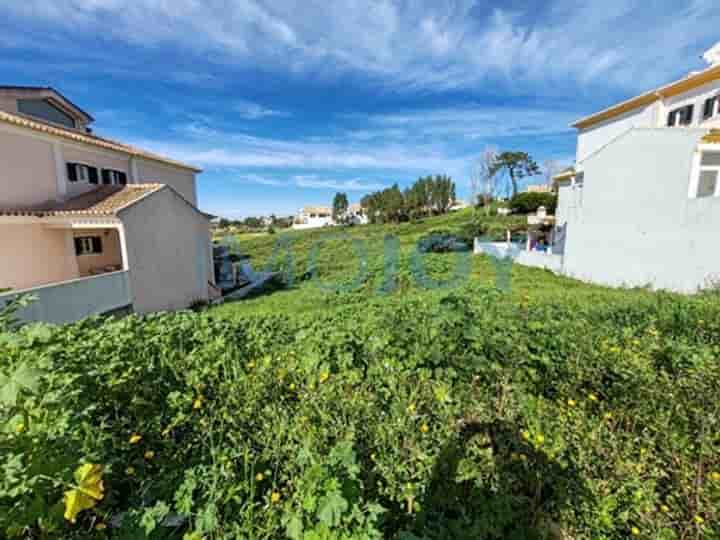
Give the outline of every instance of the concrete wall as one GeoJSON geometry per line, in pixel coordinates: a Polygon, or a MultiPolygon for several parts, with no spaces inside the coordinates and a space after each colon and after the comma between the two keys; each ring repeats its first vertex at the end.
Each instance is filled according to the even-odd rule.
{"type": "Polygon", "coordinates": [[[0,127],[0,194],[0,206],[8,208],[29,207],[55,201],[58,193],[55,164],[52,144],[41,139],[19,135],[15,132],[6,130],[0,127]]]}
{"type": "Polygon", "coordinates": [[[102,253],[77,256],[77,262],[80,276],[87,276],[94,275],[92,270],[102,270],[106,267],[115,266],[122,268],[122,253],[118,231],[114,229],[73,229],[73,238],[88,236],[100,236],[102,244],[102,253]]]}
{"type": "Polygon", "coordinates": [[[37,298],[34,302],[19,312],[16,316],[20,321],[29,322],[39,321],[59,324],[73,322],[92,315],[101,314],[117,310],[129,306],[131,302],[129,274],[126,270],[92,277],[73,280],[23,291],[0,294],[0,307],[16,298],[18,294],[23,292],[31,294],[37,298]]]}
{"type": "Polygon", "coordinates": [[[131,181],[130,170],[130,156],[121,153],[92,147],[87,147],[63,143],[60,143],[61,153],[63,162],[61,168],[62,179],[66,182],[67,197],[71,198],[93,190],[97,189],[98,185],[79,182],[71,182],[67,181],[67,176],[66,163],[84,163],[94,167],[98,168],[99,182],[102,183],[102,178],[100,169],[110,169],[125,172],[128,176],[129,181],[131,181]]]}
{"type": "Polygon", "coordinates": [[[508,243],[494,242],[483,242],[479,239],[475,239],[474,246],[474,254],[482,254],[501,259],[508,257],[512,258],[513,262],[525,266],[546,269],[558,273],[562,272],[563,266],[563,257],[560,255],[535,251],[528,251],[517,245],[508,245],[508,243]]]}
{"type": "Polygon", "coordinates": [[[140,183],[159,183],[169,185],[184,197],[188,201],[197,207],[197,198],[195,174],[191,171],[137,158],[137,170],[140,183]]]}
{"type": "Polygon", "coordinates": [[[702,200],[688,199],[693,157],[699,141],[706,131],[695,129],[637,129],[612,144],[585,162],[584,191],[583,203],[575,219],[569,219],[565,255],[565,273],[581,279],[616,286],[650,286],[693,293],[710,278],[720,272],[720,252],[712,248],[720,223],[720,200],[711,198],[702,200]]]}
{"type": "Polygon", "coordinates": [[[576,161],[582,169],[581,162],[616,138],[634,127],[656,127],[661,103],[657,102],[648,106],[639,108],[622,115],[581,130],[578,133],[576,161]]]}
{"type": "Polygon", "coordinates": [[[195,300],[208,300],[208,281],[213,281],[211,262],[209,220],[199,213],[170,189],[166,188],[150,196],[139,203],[121,212],[120,217],[125,229],[134,306],[139,313],[186,308],[195,300]]]}
{"type": "Polygon", "coordinates": [[[69,182],[67,176],[67,163],[82,163],[101,169],[105,168],[126,172],[129,183],[162,183],[170,185],[185,197],[188,201],[197,206],[195,175],[192,171],[130,156],[124,153],[53,137],[28,129],[0,124],[0,207],[31,207],[68,199],[96,189],[98,185],[81,182],[69,182]],[[134,160],[136,167],[131,166],[134,160]]]}
{"type": "Polygon", "coordinates": [[[0,225],[0,248],[2,255],[2,264],[0,264],[0,288],[22,289],[35,286],[74,279],[80,276],[74,249],[72,233],[69,229],[49,229],[40,225],[0,225]]]}

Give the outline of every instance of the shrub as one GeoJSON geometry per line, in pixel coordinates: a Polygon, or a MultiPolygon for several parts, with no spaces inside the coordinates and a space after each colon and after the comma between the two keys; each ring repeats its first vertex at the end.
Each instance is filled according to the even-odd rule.
{"type": "Polygon", "coordinates": [[[514,213],[521,214],[529,214],[537,211],[539,207],[544,206],[549,214],[554,214],[557,206],[557,195],[550,193],[521,193],[514,196],[510,201],[510,207],[514,213]]]}
{"type": "Polygon", "coordinates": [[[306,316],[260,316],[231,320],[191,312],[103,321],[92,319],[64,327],[32,326],[0,334],[0,471],[0,529],[6,538],[236,538],[347,539],[544,538],[551,531],[575,538],[627,538],[635,530],[644,538],[716,538],[720,532],[720,384],[720,305],[710,297],[602,296],[578,302],[571,296],[546,301],[516,300],[492,290],[470,287],[449,294],[369,300],[360,308],[355,304],[306,316]],[[64,518],[63,493],[97,486],[100,478],[104,489],[72,524],[64,518]],[[80,482],[77,471],[100,471],[93,482],[80,482]]]}

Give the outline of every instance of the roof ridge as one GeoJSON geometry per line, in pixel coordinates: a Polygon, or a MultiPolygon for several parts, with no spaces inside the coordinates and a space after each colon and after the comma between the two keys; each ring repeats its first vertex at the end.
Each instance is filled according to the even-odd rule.
{"type": "Polygon", "coordinates": [[[95,135],[57,126],[50,123],[5,111],[0,111],[0,120],[14,125],[65,138],[79,142],[96,146],[151,160],[200,173],[202,169],[138,148],[116,141],[95,135]]]}

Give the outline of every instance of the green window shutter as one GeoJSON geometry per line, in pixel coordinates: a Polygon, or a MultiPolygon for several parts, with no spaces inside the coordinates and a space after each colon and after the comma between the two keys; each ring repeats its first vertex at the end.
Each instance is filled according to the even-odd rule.
{"type": "Polygon", "coordinates": [[[92,237],[93,253],[102,253],[102,241],[100,237],[92,237]]]}
{"type": "Polygon", "coordinates": [[[98,169],[94,167],[89,167],[89,182],[92,184],[98,184],[99,182],[98,173],[98,169]]]}

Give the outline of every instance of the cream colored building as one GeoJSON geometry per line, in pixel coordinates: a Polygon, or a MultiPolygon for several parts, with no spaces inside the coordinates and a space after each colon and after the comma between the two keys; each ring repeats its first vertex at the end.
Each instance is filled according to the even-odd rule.
{"type": "Polygon", "coordinates": [[[0,87],[0,220],[0,290],[11,289],[0,296],[0,306],[24,291],[33,294],[38,300],[20,314],[24,319],[64,322],[95,314],[131,309],[139,313],[184,308],[194,302],[208,300],[215,292],[210,241],[210,217],[197,208],[196,179],[199,169],[91,133],[92,117],[52,88],[0,87]]]}

